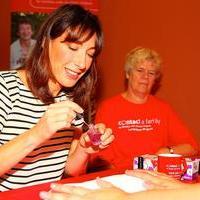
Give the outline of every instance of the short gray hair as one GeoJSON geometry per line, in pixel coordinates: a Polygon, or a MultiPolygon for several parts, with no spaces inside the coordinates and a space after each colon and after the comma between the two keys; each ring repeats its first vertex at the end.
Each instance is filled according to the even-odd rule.
{"type": "Polygon", "coordinates": [[[158,53],[155,51],[149,48],[138,47],[133,49],[126,55],[125,66],[125,72],[128,73],[133,69],[139,64],[144,61],[148,60],[152,61],[155,65],[158,71],[162,70],[161,69],[161,64],[162,62],[160,57],[158,53]]]}

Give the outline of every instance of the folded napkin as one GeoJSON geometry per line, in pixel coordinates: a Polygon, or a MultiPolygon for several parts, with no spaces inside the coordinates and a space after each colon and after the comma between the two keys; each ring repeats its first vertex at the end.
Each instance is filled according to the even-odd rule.
{"type": "MultiPolygon", "coordinates": [[[[129,176],[125,174],[119,174],[117,175],[108,176],[101,178],[101,179],[111,183],[115,186],[125,191],[126,192],[130,193],[135,192],[147,190],[146,189],[144,185],[144,181],[142,179],[131,176],[129,176]]],[[[97,184],[95,179],[92,180],[79,183],[71,183],[66,185],[80,186],[83,187],[90,189],[97,189],[99,188],[98,184],[97,184]]]]}

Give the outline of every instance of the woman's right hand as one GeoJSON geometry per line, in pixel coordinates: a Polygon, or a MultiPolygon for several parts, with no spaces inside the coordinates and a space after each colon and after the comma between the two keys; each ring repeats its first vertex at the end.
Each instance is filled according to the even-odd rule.
{"type": "Polygon", "coordinates": [[[187,186],[188,185],[184,183],[169,176],[165,174],[159,172],[147,170],[137,169],[139,170],[126,170],[125,174],[143,179],[145,183],[146,189],[174,189],[183,188],[187,186]]]}
{"type": "Polygon", "coordinates": [[[48,106],[47,110],[39,121],[35,127],[37,133],[44,141],[50,138],[53,134],[59,130],[66,128],[70,128],[72,120],[76,117],[76,113],[82,113],[83,111],[83,109],[77,104],[69,100],[65,100],[67,101],[57,102],[59,103],[54,103],[48,106]]]}

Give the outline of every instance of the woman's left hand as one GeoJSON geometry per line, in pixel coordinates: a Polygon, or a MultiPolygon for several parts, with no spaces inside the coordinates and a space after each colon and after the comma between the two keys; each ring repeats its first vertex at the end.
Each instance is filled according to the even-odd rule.
{"type": "Polygon", "coordinates": [[[100,139],[101,141],[99,145],[93,145],[90,138],[87,133],[88,132],[83,133],[81,137],[80,138],[80,146],[82,146],[88,154],[89,153],[94,153],[109,146],[109,144],[113,142],[114,138],[114,136],[112,132],[112,129],[106,127],[104,124],[100,123],[95,125],[95,128],[101,135],[100,139]]]}
{"type": "Polygon", "coordinates": [[[51,191],[47,192],[41,192],[40,195],[41,199],[56,200],[98,200],[107,199],[111,200],[122,199],[127,199],[128,195],[127,193],[118,188],[113,186],[111,183],[104,181],[100,179],[98,180],[97,178],[97,184],[99,187],[99,189],[94,190],[81,187],[65,185],[63,184],[55,184],[51,185],[51,191]]]}

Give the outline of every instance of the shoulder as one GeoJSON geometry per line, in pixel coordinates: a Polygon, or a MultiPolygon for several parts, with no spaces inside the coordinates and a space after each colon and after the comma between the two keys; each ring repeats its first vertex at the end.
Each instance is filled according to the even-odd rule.
{"type": "Polygon", "coordinates": [[[171,110],[172,110],[172,108],[170,104],[166,101],[161,98],[158,98],[160,97],[150,95],[149,102],[150,105],[154,107],[154,106],[158,108],[158,109],[171,110]]]}
{"type": "Polygon", "coordinates": [[[37,42],[36,41],[35,39],[31,39],[31,45],[33,45],[37,42]]]}
{"type": "Polygon", "coordinates": [[[20,46],[19,40],[18,39],[11,44],[11,48],[15,48],[19,46],[20,46]]]}
{"type": "Polygon", "coordinates": [[[122,101],[123,103],[123,96],[122,98],[121,94],[120,94],[113,96],[105,99],[100,102],[98,107],[103,108],[104,107],[108,107],[109,105],[109,108],[114,107],[115,107],[115,105],[120,103],[120,105],[122,101]]]}
{"type": "Polygon", "coordinates": [[[17,71],[15,70],[11,70],[9,71],[2,71],[0,72],[0,76],[1,82],[6,84],[9,85],[13,83],[13,82],[17,82],[17,81],[19,78],[17,74],[17,71]]]}
{"type": "Polygon", "coordinates": [[[121,94],[116,94],[118,95],[113,96],[103,100],[103,102],[102,100],[100,104],[108,104],[117,102],[118,104],[118,102],[123,100],[123,98],[121,94]]]}
{"type": "Polygon", "coordinates": [[[15,71],[1,71],[0,74],[0,92],[1,108],[5,107],[3,108],[7,109],[7,108],[11,109],[13,100],[14,100],[13,95],[14,94],[16,93],[17,80],[17,72],[15,71]],[[4,105],[6,106],[3,106],[4,105]]]}
{"type": "Polygon", "coordinates": [[[0,82],[1,92],[2,90],[8,94],[10,94],[12,97],[12,94],[16,93],[19,89],[20,81],[16,70],[12,70],[8,71],[1,71],[0,74],[0,82]]]}

